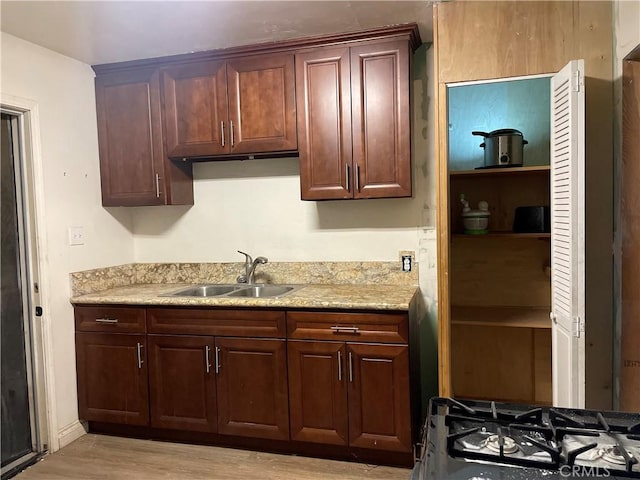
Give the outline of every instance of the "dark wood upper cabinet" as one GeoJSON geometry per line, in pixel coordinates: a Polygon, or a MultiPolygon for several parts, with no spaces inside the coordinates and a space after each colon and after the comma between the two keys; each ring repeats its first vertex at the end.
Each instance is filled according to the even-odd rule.
{"type": "Polygon", "coordinates": [[[191,159],[207,160],[300,155],[301,199],[308,200],[411,197],[410,106],[410,54],[421,43],[416,24],[409,24],[349,33],[307,38],[96,66],[96,92],[103,206],[193,205],[193,184],[191,159]]]}
{"type": "Polygon", "coordinates": [[[162,69],[162,87],[164,98],[164,116],[168,156],[173,157],[213,157],[219,155],[254,154],[297,150],[295,101],[294,58],[292,52],[268,55],[234,58],[228,60],[185,64],[162,69]]]}
{"type": "Polygon", "coordinates": [[[309,51],[301,51],[296,56],[296,71],[301,179],[301,198],[306,200],[401,197],[411,196],[410,100],[409,88],[410,48],[408,40],[395,40],[380,43],[376,42],[348,47],[323,47],[309,51]]]}
{"type": "Polygon", "coordinates": [[[347,378],[345,369],[346,361],[346,348],[343,342],[288,341],[288,360],[291,440],[348,446],[347,378]]]}
{"type": "Polygon", "coordinates": [[[268,339],[227,338],[216,337],[218,419],[218,433],[223,434],[282,440],[289,440],[289,422],[287,377],[286,340],[268,339]]]}
{"type": "Polygon", "coordinates": [[[79,418],[89,421],[106,422],[133,425],[149,425],[149,400],[147,378],[146,344],[145,335],[96,333],[77,332],[76,337],[76,347],[79,418]]]}
{"type": "Polygon", "coordinates": [[[408,41],[393,41],[377,44],[351,47],[352,121],[354,178],[355,184],[354,197],[361,198],[404,197],[411,196],[411,134],[409,80],[410,66],[409,58],[410,52],[408,41]]]}
{"type": "Polygon", "coordinates": [[[162,134],[159,76],[155,69],[143,69],[96,76],[96,100],[102,193],[103,206],[128,206],[178,204],[193,204],[191,165],[172,164],[165,155],[162,134]]]}
{"type": "Polygon", "coordinates": [[[301,176],[300,178],[302,198],[306,200],[335,199],[353,198],[353,192],[350,179],[352,167],[350,59],[348,46],[337,48],[323,48],[296,55],[296,80],[298,123],[298,139],[301,176]]]}
{"type": "Polygon", "coordinates": [[[405,452],[412,451],[411,429],[409,371],[409,354],[408,347],[404,345],[389,345],[357,344],[347,343],[347,355],[349,383],[348,391],[349,405],[349,438],[351,446],[405,452]]]}
{"type": "Polygon", "coordinates": [[[217,432],[217,416],[215,387],[214,338],[207,336],[188,336],[148,335],[149,383],[151,419],[151,427],[196,431],[217,432]]]}
{"type": "Polygon", "coordinates": [[[225,136],[224,125],[228,124],[226,74],[225,64],[222,60],[197,64],[190,64],[164,68],[161,75],[164,99],[164,119],[166,136],[167,154],[172,157],[191,157],[229,153],[229,146],[225,136]]]}
{"type": "Polygon", "coordinates": [[[297,150],[294,54],[289,52],[269,55],[264,55],[231,59],[227,60],[227,74],[229,109],[229,136],[230,150],[232,154],[290,151],[297,150]]]}

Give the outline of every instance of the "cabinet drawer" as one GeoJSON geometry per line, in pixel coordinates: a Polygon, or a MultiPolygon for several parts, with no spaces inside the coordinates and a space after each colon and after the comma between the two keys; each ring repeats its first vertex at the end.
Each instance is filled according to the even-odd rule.
{"type": "Polygon", "coordinates": [[[147,310],[148,324],[148,333],[196,335],[235,336],[267,338],[284,338],[286,333],[285,313],[281,311],[260,310],[204,309],[178,308],[152,308],[147,310]]]}
{"type": "Polygon", "coordinates": [[[93,332],[126,333],[145,333],[145,308],[101,306],[76,306],[74,312],[76,331],[93,332]]]}
{"type": "Polygon", "coordinates": [[[287,337],[293,339],[337,340],[384,343],[408,343],[408,314],[404,312],[373,313],[339,312],[287,312],[287,337]]]}

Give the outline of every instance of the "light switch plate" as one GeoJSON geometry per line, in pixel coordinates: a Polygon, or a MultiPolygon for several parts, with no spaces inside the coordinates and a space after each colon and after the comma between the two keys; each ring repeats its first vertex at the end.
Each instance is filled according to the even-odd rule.
{"type": "Polygon", "coordinates": [[[82,226],[72,226],[68,228],[69,246],[80,245],[84,245],[84,232],[82,226]]]}

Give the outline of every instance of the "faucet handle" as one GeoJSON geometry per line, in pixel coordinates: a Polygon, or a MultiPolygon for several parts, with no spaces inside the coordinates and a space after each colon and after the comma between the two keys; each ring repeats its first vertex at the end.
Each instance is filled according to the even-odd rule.
{"type": "Polygon", "coordinates": [[[239,250],[237,250],[237,252],[244,255],[245,257],[245,263],[247,263],[249,264],[253,262],[252,256],[248,254],[239,250]]]}

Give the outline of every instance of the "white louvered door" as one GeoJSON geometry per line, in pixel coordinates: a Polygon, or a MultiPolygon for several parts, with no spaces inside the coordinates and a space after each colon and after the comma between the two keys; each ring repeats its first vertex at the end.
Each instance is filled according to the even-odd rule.
{"type": "Polygon", "coordinates": [[[585,203],[585,117],[584,60],[574,60],[553,77],[551,83],[551,219],[552,313],[552,354],[553,402],[555,406],[584,408],[585,374],[585,203]]]}

